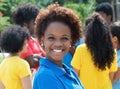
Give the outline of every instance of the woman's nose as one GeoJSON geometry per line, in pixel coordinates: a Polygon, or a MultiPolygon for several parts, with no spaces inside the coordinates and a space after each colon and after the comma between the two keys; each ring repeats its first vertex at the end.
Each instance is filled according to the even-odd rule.
{"type": "Polygon", "coordinates": [[[61,40],[55,40],[54,45],[61,46],[63,43],[61,40]]]}

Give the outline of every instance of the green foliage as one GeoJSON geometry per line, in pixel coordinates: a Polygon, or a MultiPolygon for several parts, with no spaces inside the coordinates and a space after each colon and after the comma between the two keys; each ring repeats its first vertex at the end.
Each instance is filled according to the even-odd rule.
{"type": "Polygon", "coordinates": [[[10,54],[1,52],[0,55],[0,64],[4,59],[5,58],[10,54]]]}
{"type": "Polygon", "coordinates": [[[57,3],[56,2],[60,4],[62,7],[64,5],[65,1],[66,0],[46,0],[40,1],[42,0],[29,0],[29,2],[36,4],[39,8],[43,8],[48,6],[49,5],[53,3],[57,3]]]}
{"type": "Polygon", "coordinates": [[[2,62],[4,58],[0,56],[0,64],[2,62]]]}
{"type": "Polygon", "coordinates": [[[4,16],[0,17],[0,31],[4,30],[6,27],[11,25],[13,21],[12,20],[12,13],[15,8],[19,6],[18,5],[22,4],[26,2],[25,0],[3,0],[0,4],[0,11],[3,15],[4,16]]]}
{"type": "Polygon", "coordinates": [[[12,22],[12,18],[11,20],[12,16],[12,13],[15,8],[22,4],[26,3],[28,1],[26,0],[4,0],[4,1],[0,3],[0,10],[4,15],[5,16],[9,16],[10,18],[10,22],[12,22]]]}
{"type": "Polygon", "coordinates": [[[82,2],[76,3],[67,3],[65,6],[69,8],[70,8],[75,11],[75,12],[79,17],[83,24],[85,22],[86,18],[90,16],[93,12],[96,4],[95,1],[96,0],[90,0],[90,1],[86,3],[86,4],[82,2]]]}
{"type": "Polygon", "coordinates": [[[4,59],[5,57],[3,53],[0,53],[0,64],[4,59]]]}
{"type": "Polygon", "coordinates": [[[10,17],[0,17],[0,32],[6,28],[6,27],[11,25],[10,21],[9,23],[10,17]]]}
{"type": "Polygon", "coordinates": [[[4,17],[0,17],[0,30],[3,30],[5,27],[10,25],[13,24],[12,17],[12,13],[19,5],[27,3],[31,3],[36,5],[40,8],[46,8],[49,4],[57,2],[62,6],[64,6],[70,8],[75,11],[75,12],[79,17],[84,24],[85,19],[89,16],[90,16],[94,9],[96,4],[95,0],[3,0],[0,4],[0,12],[2,12],[3,16],[4,17]]]}
{"type": "Polygon", "coordinates": [[[67,4],[68,2],[75,3],[81,3],[79,2],[85,3],[85,4],[89,2],[89,0],[66,0],[67,4]]]}

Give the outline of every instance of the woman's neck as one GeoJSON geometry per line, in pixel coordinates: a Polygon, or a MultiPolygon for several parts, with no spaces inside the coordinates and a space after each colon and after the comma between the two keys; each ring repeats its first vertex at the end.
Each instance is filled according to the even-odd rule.
{"type": "Polygon", "coordinates": [[[19,53],[10,53],[10,56],[19,56],[19,53]]]}
{"type": "Polygon", "coordinates": [[[62,62],[62,60],[58,61],[51,58],[50,56],[46,55],[46,58],[58,66],[62,68],[63,67],[62,62]]]}

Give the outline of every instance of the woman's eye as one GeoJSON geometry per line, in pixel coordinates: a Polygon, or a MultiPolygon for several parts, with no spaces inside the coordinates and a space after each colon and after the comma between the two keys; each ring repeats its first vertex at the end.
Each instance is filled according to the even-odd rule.
{"type": "Polygon", "coordinates": [[[54,37],[48,37],[49,42],[50,41],[54,41],[55,40],[54,37]]]}
{"type": "Polygon", "coordinates": [[[62,38],[61,40],[62,42],[66,42],[70,39],[66,38],[62,38]]]}

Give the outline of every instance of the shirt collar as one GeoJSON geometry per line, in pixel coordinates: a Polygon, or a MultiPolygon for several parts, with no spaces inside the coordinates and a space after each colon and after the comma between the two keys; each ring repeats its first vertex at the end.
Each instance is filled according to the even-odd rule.
{"type": "Polygon", "coordinates": [[[67,68],[67,66],[63,64],[63,66],[65,70],[65,71],[61,69],[63,68],[61,68],[49,60],[50,59],[45,58],[41,58],[40,61],[40,66],[45,66],[49,68],[55,72],[57,74],[55,75],[61,76],[65,74],[67,73],[65,72],[70,73],[70,70],[68,66],[67,68]]]}

